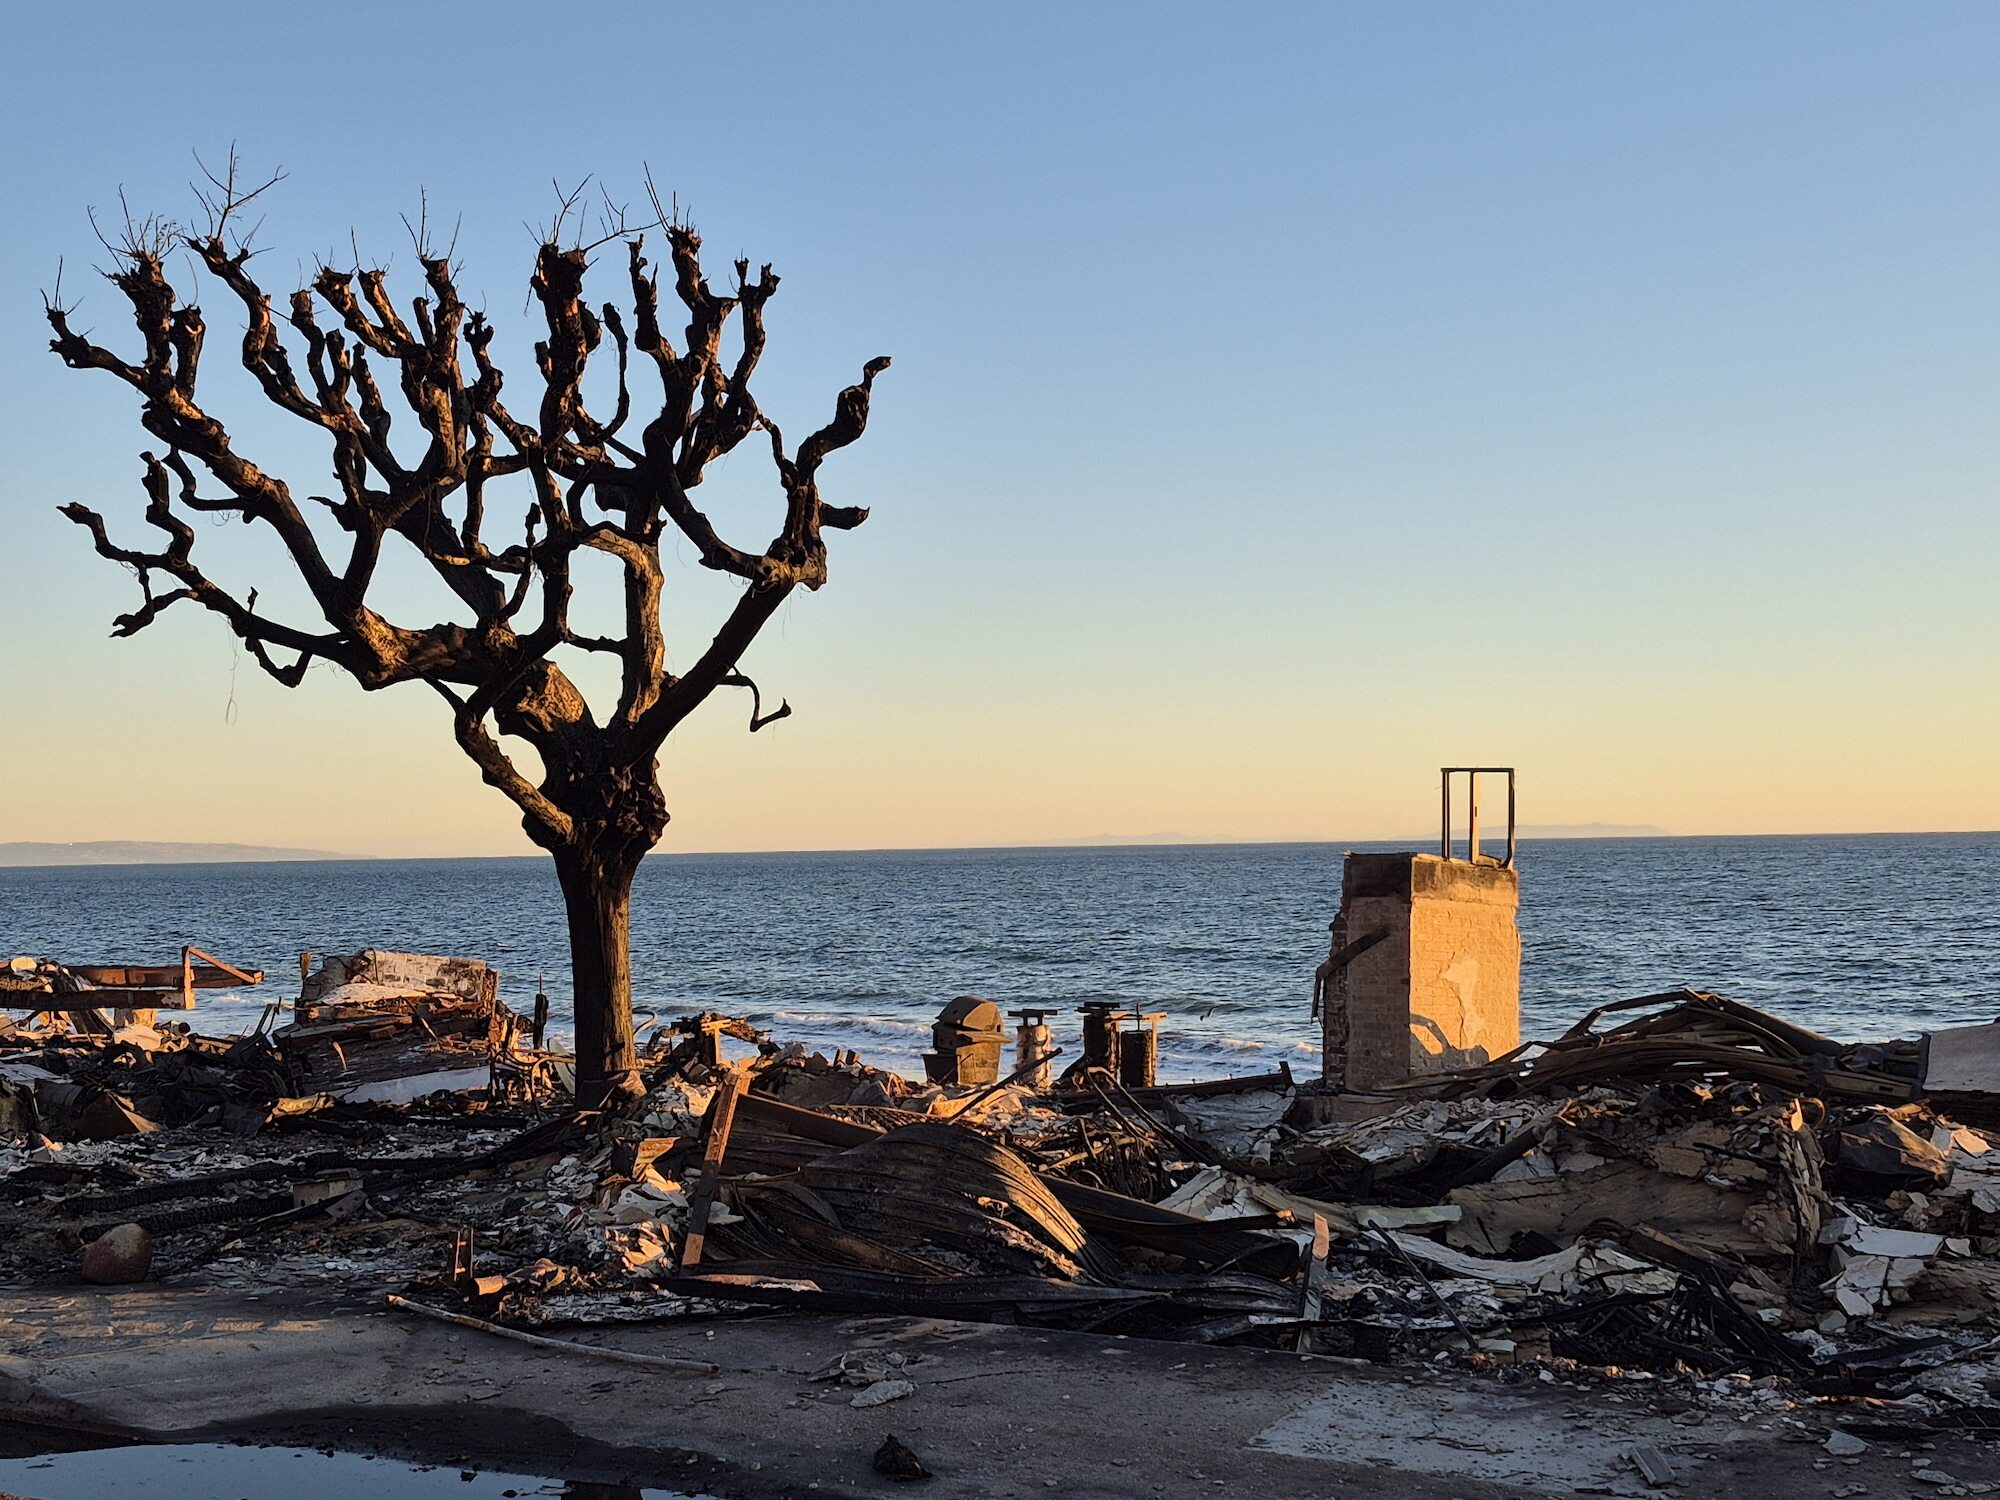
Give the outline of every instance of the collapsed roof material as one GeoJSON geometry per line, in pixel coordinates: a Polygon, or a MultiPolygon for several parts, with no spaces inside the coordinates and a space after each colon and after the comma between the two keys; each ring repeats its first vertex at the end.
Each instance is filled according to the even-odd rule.
{"type": "MultiPolygon", "coordinates": [[[[2000,1422],[1975,1379],[1940,1384],[1946,1365],[1979,1366],[2000,1327],[2000,1149],[1971,1121],[1922,1098],[1917,1043],[1846,1045],[1716,997],[1689,992],[1606,1006],[1545,1048],[1374,1096],[1318,1094],[1278,1075],[1139,1090],[1090,1068],[1056,1091],[916,1084],[841,1053],[829,1061],[724,1017],[693,1016],[654,1035],[645,1062],[649,1092],[609,1113],[575,1113],[555,1095],[478,1087],[397,1106],[294,1097],[285,1047],[174,1036],[155,1049],[43,1032],[0,1034],[0,1124],[23,1143],[1,1155],[0,1275],[68,1274],[84,1235],[132,1221],[157,1241],[156,1275],[216,1274],[218,1246],[260,1268],[332,1280],[363,1264],[425,1304],[512,1324],[786,1308],[922,1313],[1203,1342],[1244,1342],[1380,1360],[1450,1358],[1485,1368],[1582,1361],[1687,1380],[1770,1375],[1808,1392],[1895,1394],[1940,1424],[2000,1422]],[[128,1110],[149,1133],[62,1146],[29,1133],[82,1123],[87,1095],[101,1119],[128,1110]],[[719,1048],[732,1035],[756,1054],[730,1064],[719,1048]]],[[[483,980],[399,995],[357,990],[393,967],[345,961],[299,1022],[434,1042],[427,1028],[470,1015],[508,1035],[505,1015],[484,1010],[483,980]]]]}

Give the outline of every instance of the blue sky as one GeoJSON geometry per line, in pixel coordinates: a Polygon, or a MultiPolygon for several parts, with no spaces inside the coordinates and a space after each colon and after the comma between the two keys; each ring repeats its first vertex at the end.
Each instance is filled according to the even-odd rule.
{"type": "MultiPolygon", "coordinates": [[[[817,421],[866,357],[893,354],[868,438],[828,468],[829,498],[873,507],[867,527],[834,539],[832,583],[787,607],[746,664],[798,714],[750,741],[733,702],[710,707],[667,752],[673,848],[992,844],[1102,835],[1368,838],[1426,827],[1439,763],[1518,763],[1530,821],[1652,823],[1687,832],[2000,826],[1985,749],[2000,738],[1995,420],[1999,390],[2000,10],[1816,5],[895,6],[509,6],[10,6],[3,17],[11,211],[0,227],[4,693],[0,838],[211,838],[415,854],[519,850],[511,809],[461,761],[423,689],[367,695],[327,670],[290,695],[239,658],[219,623],[183,609],[132,642],[104,638],[134,590],[53,508],[80,498],[137,528],[139,430],[125,393],[48,355],[38,289],[104,259],[84,214],[118,200],[184,212],[195,151],[288,172],[269,196],[260,267],[282,292],[320,255],[409,257],[399,217],[418,201],[463,220],[457,252],[525,383],[527,222],[585,173],[636,198],[643,164],[690,209],[714,256],[773,260],[782,276],[759,398],[790,431],[817,421]]],[[[321,482],[319,452],[217,376],[212,402],[301,493],[321,482]]],[[[746,541],[769,534],[767,476],[735,459],[713,490],[746,541]]],[[[233,579],[284,594],[279,566],[247,536],[215,530],[200,545],[233,579]]],[[[727,593],[687,560],[671,645],[691,656],[727,593]]],[[[416,620],[435,607],[410,569],[388,595],[416,620]]],[[[118,309],[98,286],[79,320],[109,335],[118,309]]]]}

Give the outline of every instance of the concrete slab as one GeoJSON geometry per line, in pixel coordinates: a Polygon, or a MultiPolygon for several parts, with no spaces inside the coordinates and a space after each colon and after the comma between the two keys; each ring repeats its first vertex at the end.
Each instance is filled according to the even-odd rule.
{"type": "MultiPolygon", "coordinates": [[[[1655,1413],[1646,1387],[1570,1389],[1444,1372],[1392,1372],[1321,1359],[917,1319],[789,1317],[579,1331],[579,1340],[715,1362],[716,1376],[672,1374],[532,1348],[410,1317],[356,1297],[150,1285],[115,1289],[0,1288],[0,1406],[12,1419],[166,1441],[247,1437],[604,1483],[643,1484],[731,1496],[879,1496],[901,1487],[872,1473],[868,1461],[888,1432],[905,1441],[938,1477],[921,1487],[927,1497],[1075,1496],[1119,1500],[1193,1496],[1499,1497],[1640,1492],[1625,1449],[1643,1439],[1668,1452],[1687,1484],[1713,1498],[1798,1493],[1814,1481],[1865,1478],[1861,1471],[1814,1474],[1826,1426],[1779,1413],[1748,1422],[1741,1411],[1655,1413]],[[852,1350],[904,1354],[916,1394],[877,1409],[854,1409],[851,1389],[809,1375],[852,1350]]],[[[1936,1458],[1960,1477],[2000,1477],[1991,1455],[1971,1446],[1936,1458]]]]}

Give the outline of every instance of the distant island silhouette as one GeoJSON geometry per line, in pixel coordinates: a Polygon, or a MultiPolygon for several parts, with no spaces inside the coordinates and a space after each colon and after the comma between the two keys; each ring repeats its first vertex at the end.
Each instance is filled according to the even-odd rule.
{"type": "Polygon", "coordinates": [[[113,840],[76,842],[0,842],[0,867],[304,861],[357,859],[370,857],[329,851],[226,843],[186,843],[113,840]]]}
{"type": "MultiPolygon", "coordinates": [[[[1592,822],[1572,825],[1542,825],[1522,824],[1516,834],[1523,838],[1594,838],[1673,837],[1669,830],[1653,825],[1629,825],[1592,822]]],[[[1500,826],[1504,833],[1504,820],[1500,826]]]]}
{"type": "MultiPolygon", "coordinates": [[[[1275,843],[1341,843],[1353,840],[1319,838],[1271,840],[1229,837],[1207,837],[1183,833],[1156,833],[1152,834],[1111,834],[1049,838],[1024,847],[1135,847],[1153,845],[1195,846],[1275,843]]],[[[1521,838],[1561,839],[1673,837],[1669,830],[1655,825],[1633,825],[1593,822],[1567,825],[1519,825],[1516,835],[1521,838]]],[[[1421,835],[1361,840],[1366,843],[1406,843],[1414,847],[1428,847],[1438,836],[1434,829],[1421,835]]],[[[1489,813],[1482,825],[1483,839],[1489,842],[1496,833],[1504,840],[1505,828],[1504,814],[1496,821],[1489,813]]]]}

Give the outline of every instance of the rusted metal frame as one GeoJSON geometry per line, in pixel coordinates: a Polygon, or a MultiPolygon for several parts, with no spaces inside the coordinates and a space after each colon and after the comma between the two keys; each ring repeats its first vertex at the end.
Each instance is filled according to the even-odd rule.
{"type": "Polygon", "coordinates": [[[689,1231],[684,1241],[679,1265],[682,1270],[699,1265],[704,1249],[708,1222],[719,1185],[722,1165],[739,1098],[747,1087],[749,1068],[748,1063],[737,1063],[725,1072],[712,1105],[701,1165],[701,1175],[690,1208],[689,1231]]]}
{"type": "Polygon", "coordinates": [[[1504,774],[1507,779],[1507,853],[1505,859],[1494,862],[1505,868],[1514,867],[1517,851],[1517,796],[1515,768],[1488,766],[1441,767],[1441,797],[1442,807],[1440,856],[1447,861],[1454,859],[1452,832],[1452,776],[1463,773],[1468,779],[1468,863],[1480,863],[1479,833],[1478,777],[1483,774],[1504,774]]]}
{"type": "Polygon", "coordinates": [[[1592,1045],[1553,1050],[1523,1063],[1504,1061],[1454,1073],[1443,1079],[1423,1079],[1382,1086],[1384,1092],[1459,1094],[1500,1079],[1516,1079],[1528,1087],[1581,1086],[1599,1082],[1653,1083],[1682,1077],[1705,1078],[1722,1075],[1751,1078],[1794,1091],[1877,1101],[1904,1101],[1916,1096],[1912,1082],[1809,1064],[1763,1053],[1739,1041],[1715,1040],[1669,1032],[1663,1035],[1591,1039],[1592,1045]]]}
{"type": "Polygon", "coordinates": [[[1039,1182],[1031,1177],[1002,1176],[992,1185],[999,1190],[1012,1189],[1019,1201],[994,1209],[970,1206],[967,1202],[931,1193],[951,1194],[955,1175],[952,1165],[941,1161],[929,1175],[920,1172],[904,1159],[872,1166],[864,1161],[851,1161],[843,1154],[808,1165],[801,1174],[806,1186],[834,1208],[864,1206],[873,1211],[894,1211],[902,1223],[964,1234],[984,1233],[989,1229],[1012,1236],[1020,1234],[1023,1227],[1005,1217],[1004,1207],[1016,1208],[1034,1227],[1061,1235],[1070,1251],[1081,1245],[1064,1232],[1059,1220],[1051,1224],[1029,1218],[1053,1219],[1060,1206],[1051,1196],[1046,1203],[1035,1202],[1039,1182]]]}
{"type": "MultiPolygon", "coordinates": [[[[1225,1159],[1198,1142],[1163,1122],[1114,1077],[1109,1080],[1111,1087],[1154,1132],[1171,1142],[1190,1158],[1208,1165],[1226,1166],[1236,1170],[1249,1170],[1245,1164],[1225,1159]]],[[[1115,1115],[1136,1130],[1130,1118],[1104,1090],[1102,1086],[1096,1086],[1096,1091],[1115,1115]]]]}
{"type": "Polygon", "coordinates": [[[1685,988],[1680,991],[1636,997],[1599,1006],[1570,1028],[1560,1040],[1566,1041],[1589,1034],[1608,1040],[1623,1036],[1680,1032],[1705,1025],[1724,1036],[1751,1037],[1777,1046],[1772,1049],[1784,1055],[1837,1056],[1848,1049],[1843,1044],[1764,1011],[1720,995],[1685,988]],[[1587,1030],[1604,1014],[1655,1005],[1668,1006],[1660,1014],[1636,1019],[1602,1034],[1587,1030]]]}
{"type": "MultiPolygon", "coordinates": [[[[946,1208],[942,1203],[921,1201],[908,1194],[876,1193],[834,1188],[843,1205],[858,1222],[893,1223],[922,1241],[937,1243],[985,1259],[1007,1263],[1027,1274],[1048,1274],[1052,1271],[1071,1279],[1084,1275],[1085,1244],[1063,1236],[1059,1239],[1045,1218],[1037,1218],[1028,1226],[1014,1225],[996,1213],[983,1214],[946,1208]],[[1048,1238],[1032,1233],[1031,1229],[1044,1230],[1048,1238]]],[[[878,1241],[892,1249],[904,1249],[896,1240],[878,1241]]]]}
{"type": "Polygon", "coordinates": [[[850,1179],[856,1183],[880,1181],[894,1190],[908,1183],[913,1174],[938,1173],[948,1185],[960,1185],[953,1168],[987,1173],[1023,1199],[1022,1209],[1055,1210],[1056,1204],[1041,1176],[1026,1159],[976,1134],[933,1121],[910,1125],[865,1148],[811,1165],[803,1174],[810,1179],[820,1175],[850,1179]]]}
{"type": "MultiPolygon", "coordinates": [[[[1154,1136],[1167,1139],[1183,1147],[1191,1158],[1205,1165],[1221,1165],[1210,1152],[1189,1145],[1134,1103],[1134,1108],[1145,1123],[1127,1113],[1096,1080],[1091,1079],[1091,1090],[1106,1108],[1128,1131],[1137,1136],[1146,1136],[1149,1127],[1154,1136]]],[[[1118,1087],[1116,1079],[1110,1078],[1111,1086],[1118,1087]]]]}
{"type": "Polygon", "coordinates": [[[739,1197],[739,1207],[759,1225],[779,1240],[810,1251],[830,1265],[853,1264],[862,1268],[930,1280],[945,1280],[961,1274],[953,1267],[924,1258],[823,1219],[802,1197],[787,1190],[787,1184],[746,1184],[739,1197]]]}

